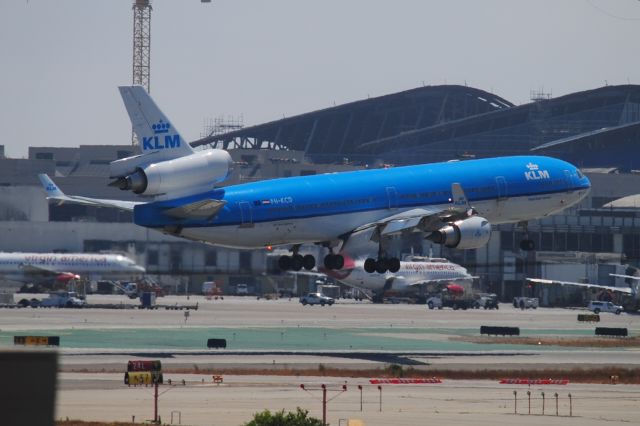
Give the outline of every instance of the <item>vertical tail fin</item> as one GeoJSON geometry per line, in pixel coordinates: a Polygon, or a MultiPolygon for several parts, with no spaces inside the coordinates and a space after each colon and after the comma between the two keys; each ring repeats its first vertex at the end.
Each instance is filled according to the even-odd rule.
{"type": "Polygon", "coordinates": [[[164,160],[176,158],[192,154],[194,150],[181,136],[177,130],[155,103],[142,86],[121,86],[119,90],[133,126],[133,130],[137,137],[143,154],[158,152],[164,160]]]}

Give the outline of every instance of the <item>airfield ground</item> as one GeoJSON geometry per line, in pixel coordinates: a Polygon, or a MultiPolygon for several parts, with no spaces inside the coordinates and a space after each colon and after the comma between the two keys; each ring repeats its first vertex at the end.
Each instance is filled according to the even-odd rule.
{"type": "MultiPolygon", "coordinates": [[[[205,300],[202,296],[159,298],[162,304],[199,304],[186,318],[185,311],[154,310],[56,309],[22,309],[0,310],[0,349],[13,350],[13,336],[20,334],[57,335],[61,337],[56,418],[114,421],[147,421],[153,414],[153,388],[124,386],[122,377],[129,359],[162,359],[165,383],[160,388],[160,412],[163,422],[176,424],[199,425],[241,425],[257,411],[304,408],[316,417],[322,417],[320,384],[328,385],[328,420],[332,425],[345,424],[344,419],[362,419],[366,425],[410,425],[432,423],[457,425],[534,424],[583,425],[640,423],[640,384],[621,384],[625,377],[619,377],[618,384],[572,382],[566,385],[504,385],[495,380],[444,379],[440,384],[382,384],[382,407],[379,389],[359,372],[380,370],[380,377],[391,364],[401,365],[404,372],[476,371],[553,371],[559,374],[577,369],[592,371],[640,370],[640,349],[635,345],[598,347],[593,331],[595,324],[577,322],[579,310],[543,308],[523,311],[503,303],[498,311],[427,310],[423,305],[379,305],[342,301],[331,307],[302,307],[295,299],[265,300],[231,297],[220,300],[205,300]],[[535,345],[478,336],[479,325],[519,326],[524,339],[541,342],[535,345]],[[206,349],[206,338],[227,338],[227,349],[206,349]],[[353,372],[346,377],[322,376],[335,368],[353,372]],[[557,339],[585,343],[567,346],[554,345],[557,339]],[[221,372],[223,384],[213,383],[212,372],[221,372]],[[358,385],[362,386],[363,408],[361,412],[358,385]],[[545,395],[545,415],[542,419],[542,391],[545,395]],[[572,418],[569,414],[569,393],[572,397],[572,418]],[[529,410],[527,391],[531,392],[531,416],[529,410]],[[558,393],[558,413],[557,417],[554,393],[558,393]],[[514,390],[517,394],[517,415],[514,406],[514,390]],[[347,384],[347,391],[338,395],[343,384],[347,384]],[[281,375],[285,369],[293,375],[281,375]]],[[[599,326],[628,328],[631,337],[640,335],[640,316],[603,314],[599,326]]],[[[89,296],[95,303],[130,302],[122,297],[89,296]]]]}

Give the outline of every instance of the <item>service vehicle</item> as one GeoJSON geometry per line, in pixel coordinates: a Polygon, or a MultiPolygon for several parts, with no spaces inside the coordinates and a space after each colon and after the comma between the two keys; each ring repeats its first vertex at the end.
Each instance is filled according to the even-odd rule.
{"type": "Polygon", "coordinates": [[[61,292],[50,293],[48,298],[42,300],[32,299],[30,305],[33,307],[57,307],[78,308],[83,307],[86,303],[85,301],[77,297],[77,293],[70,291],[59,291],[61,292]]]}
{"type": "Polygon", "coordinates": [[[513,301],[513,305],[515,308],[519,308],[523,310],[526,309],[532,308],[533,309],[537,309],[539,305],[539,300],[538,298],[526,297],[514,297],[513,301]]]}
{"type": "Polygon", "coordinates": [[[442,299],[438,296],[432,296],[427,299],[426,304],[429,309],[442,309],[443,307],[442,299]]]}
{"type": "Polygon", "coordinates": [[[466,298],[434,296],[427,299],[426,304],[429,309],[441,309],[444,307],[449,307],[455,310],[461,309],[465,310],[473,306],[473,301],[466,298]]]}
{"type": "Polygon", "coordinates": [[[474,302],[473,307],[477,309],[483,308],[484,309],[499,309],[498,302],[498,296],[493,293],[477,293],[477,298],[474,302]]]}
{"type": "Polygon", "coordinates": [[[613,303],[609,301],[590,301],[587,308],[597,314],[601,312],[609,312],[618,315],[624,310],[622,306],[613,303]]]}
{"type": "Polygon", "coordinates": [[[310,293],[300,298],[300,303],[303,305],[318,305],[318,304],[322,306],[327,305],[331,305],[334,303],[334,299],[330,297],[322,295],[321,293],[310,293]]]}

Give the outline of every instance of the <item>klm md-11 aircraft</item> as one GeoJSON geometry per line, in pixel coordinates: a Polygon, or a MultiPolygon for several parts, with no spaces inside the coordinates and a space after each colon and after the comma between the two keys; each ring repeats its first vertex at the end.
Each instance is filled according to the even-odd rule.
{"type": "Polygon", "coordinates": [[[111,162],[112,185],[153,199],[147,202],[111,200],[66,195],[45,175],[39,175],[50,199],[133,211],[135,224],[183,238],[236,248],[256,248],[280,245],[292,245],[292,256],[281,256],[279,264],[282,269],[314,269],[317,260],[311,255],[302,256],[297,252],[304,243],[320,244],[330,249],[323,262],[326,269],[342,269],[345,259],[337,252],[347,247],[350,236],[366,231],[378,246],[378,257],[367,259],[364,266],[367,272],[398,272],[400,260],[386,255],[390,237],[419,233],[435,243],[458,249],[472,249],[486,245],[490,236],[491,224],[524,222],[557,212],[575,204],[585,197],[590,189],[590,182],[574,165],[557,159],[539,156],[517,156],[285,178],[221,187],[214,186],[228,178],[232,168],[231,156],[224,150],[195,151],[182,137],[141,86],[120,87],[120,91],[142,149],[142,154],[111,162]]]}

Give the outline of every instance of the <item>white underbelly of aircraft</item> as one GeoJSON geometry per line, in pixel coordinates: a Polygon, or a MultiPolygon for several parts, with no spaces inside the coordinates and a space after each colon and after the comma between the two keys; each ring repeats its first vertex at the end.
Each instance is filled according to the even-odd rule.
{"type": "MultiPolygon", "coordinates": [[[[365,224],[374,222],[416,207],[402,209],[383,209],[372,211],[340,214],[297,219],[293,219],[228,226],[184,228],[181,233],[183,237],[207,242],[217,245],[235,248],[258,248],[270,245],[302,244],[335,240],[341,235],[346,234],[365,224]]],[[[546,194],[534,196],[510,197],[499,200],[487,200],[473,204],[479,214],[493,224],[509,223],[529,220],[541,217],[566,208],[584,197],[584,190],[571,193],[546,194]]],[[[430,206],[428,208],[447,210],[448,205],[430,206]]]]}
{"type": "Polygon", "coordinates": [[[374,222],[390,215],[400,213],[399,209],[385,209],[373,211],[331,215],[308,218],[294,219],[255,223],[250,226],[242,225],[195,228],[183,228],[181,236],[209,242],[217,245],[235,248],[258,248],[272,245],[299,244],[321,242],[335,240],[341,235],[349,232],[365,223],[374,222]]]}

